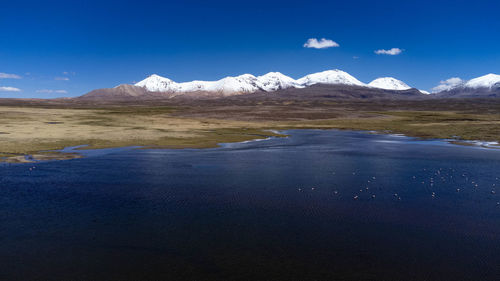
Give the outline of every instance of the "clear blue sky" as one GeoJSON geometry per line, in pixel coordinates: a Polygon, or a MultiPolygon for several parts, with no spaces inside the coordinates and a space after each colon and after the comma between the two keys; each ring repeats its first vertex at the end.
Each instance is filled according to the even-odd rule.
{"type": "Polygon", "coordinates": [[[500,1],[347,1],[170,1],[2,1],[0,7],[0,76],[19,75],[20,79],[0,78],[0,97],[36,97],[77,96],[97,88],[109,87],[141,80],[151,74],[156,73],[179,82],[194,80],[215,80],[226,76],[247,73],[258,75],[271,71],[278,71],[295,78],[314,72],[337,68],[348,72],[365,83],[382,76],[393,76],[415,87],[428,90],[444,79],[457,76],[468,79],[490,73],[500,73],[500,1]],[[341,46],[324,49],[303,48],[308,38],[326,38],[334,41],[341,46]],[[398,55],[376,55],[374,50],[399,48],[404,51],[398,55]],[[6,87],[19,88],[20,92],[5,91],[6,87]]]}

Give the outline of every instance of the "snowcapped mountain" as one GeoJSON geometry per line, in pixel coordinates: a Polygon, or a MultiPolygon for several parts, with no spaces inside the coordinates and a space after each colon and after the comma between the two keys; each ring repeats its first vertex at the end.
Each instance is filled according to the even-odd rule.
{"type": "Polygon", "coordinates": [[[292,87],[299,88],[304,87],[296,82],[297,81],[281,73],[277,72],[271,72],[264,75],[257,77],[257,78],[260,83],[259,85],[262,90],[267,91],[275,91],[281,89],[291,88],[292,87]]]}
{"type": "Polygon", "coordinates": [[[298,84],[304,86],[310,86],[316,84],[339,84],[359,86],[366,86],[366,84],[361,82],[349,74],[343,71],[335,69],[337,70],[329,70],[308,75],[304,77],[297,80],[298,84]]]}
{"type": "Polygon", "coordinates": [[[171,89],[174,92],[192,92],[196,91],[217,92],[226,94],[237,93],[251,93],[259,90],[259,83],[258,79],[254,76],[250,74],[246,74],[235,77],[227,77],[217,81],[195,81],[175,84],[177,85],[171,89]]]}
{"type": "Polygon", "coordinates": [[[467,81],[461,79],[457,77],[451,78],[447,80],[441,81],[439,85],[433,88],[434,95],[438,96],[447,97],[467,98],[476,97],[500,97],[500,75],[494,74],[488,74],[483,76],[472,79],[467,81]]]}
{"type": "Polygon", "coordinates": [[[178,83],[166,78],[164,78],[155,74],[135,84],[137,86],[142,87],[150,91],[157,92],[169,92],[180,93],[201,91],[210,92],[216,92],[225,94],[242,93],[252,93],[260,90],[265,91],[274,91],[291,87],[300,87],[295,80],[278,72],[270,72],[270,73],[257,77],[250,74],[246,74],[235,77],[228,77],[215,81],[197,81],[178,83]]]}
{"type": "Polygon", "coordinates": [[[490,88],[488,89],[496,88],[500,88],[500,75],[494,74],[488,74],[483,76],[472,79],[465,83],[463,86],[467,88],[490,88]]]}
{"type": "Polygon", "coordinates": [[[456,77],[451,78],[447,80],[441,81],[439,85],[433,88],[434,93],[443,92],[448,92],[470,90],[478,90],[476,89],[491,90],[500,89],[500,75],[494,74],[489,74],[466,81],[456,77]]]}
{"type": "Polygon", "coordinates": [[[405,83],[392,77],[381,77],[383,78],[378,78],[369,83],[368,86],[378,88],[390,90],[405,90],[410,89],[412,88],[405,83]]]}
{"type": "MultiPolygon", "coordinates": [[[[179,83],[173,81],[155,74],[135,84],[135,86],[141,87],[150,92],[161,92],[178,94],[182,93],[197,92],[212,92],[227,95],[250,93],[261,91],[266,92],[271,92],[283,89],[292,88],[303,88],[317,84],[340,85],[344,85],[385,89],[390,90],[407,90],[412,88],[401,81],[391,77],[385,77],[376,79],[369,84],[365,84],[349,74],[340,70],[336,69],[310,74],[305,76],[297,80],[278,72],[271,72],[257,77],[250,74],[246,74],[234,77],[228,77],[215,81],[195,81],[179,83]]],[[[420,92],[427,94],[424,90],[420,92]]]]}
{"type": "Polygon", "coordinates": [[[170,79],[159,76],[160,75],[153,74],[147,78],[135,84],[135,86],[143,87],[144,88],[148,90],[153,92],[170,91],[171,88],[175,87],[176,83],[170,79]]]}
{"type": "Polygon", "coordinates": [[[179,83],[173,81],[155,74],[154,74],[134,85],[144,88],[149,91],[156,92],[162,92],[181,93],[201,91],[208,92],[214,92],[226,94],[249,93],[260,91],[270,92],[288,88],[302,88],[316,84],[339,84],[359,86],[366,86],[366,85],[344,71],[338,70],[330,70],[322,72],[311,74],[297,80],[277,72],[271,72],[261,76],[256,77],[250,74],[246,74],[235,77],[227,77],[217,81],[195,81],[179,83]]]}
{"type": "Polygon", "coordinates": [[[249,93],[259,90],[259,81],[255,76],[248,74],[241,75],[236,77],[227,77],[217,81],[196,81],[180,83],[177,83],[169,79],[154,74],[136,84],[135,85],[146,89],[153,92],[172,92],[176,93],[201,91],[227,93],[249,93]]]}
{"type": "MultiPolygon", "coordinates": [[[[394,78],[392,77],[382,77],[374,80],[367,85],[371,87],[389,90],[395,90],[399,91],[412,89],[412,87],[411,87],[402,81],[394,78]]],[[[427,91],[423,90],[419,90],[422,94],[428,95],[431,94],[427,91]]]]}
{"type": "MultiPolygon", "coordinates": [[[[215,81],[195,81],[179,83],[155,74],[150,76],[134,85],[124,84],[111,89],[97,89],[88,93],[80,98],[95,99],[101,98],[110,100],[117,99],[134,99],[183,98],[214,98],[251,93],[266,93],[278,91],[277,96],[287,95],[291,96],[306,92],[308,97],[316,96],[320,97],[361,98],[365,99],[370,97],[391,98],[420,97],[431,94],[427,91],[415,89],[403,82],[392,77],[383,77],[375,79],[368,84],[363,83],[344,71],[338,70],[328,70],[321,72],[310,74],[296,80],[278,72],[272,72],[259,76],[248,74],[232,77],[228,77],[215,81]]],[[[437,87],[433,88],[433,97],[451,98],[494,97],[500,97],[500,75],[494,74],[488,74],[467,81],[456,77],[440,82],[437,87]]]]}

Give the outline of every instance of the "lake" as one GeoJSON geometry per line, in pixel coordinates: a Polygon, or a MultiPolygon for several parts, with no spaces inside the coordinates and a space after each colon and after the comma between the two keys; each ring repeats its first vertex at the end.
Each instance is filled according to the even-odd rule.
{"type": "Polygon", "coordinates": [[[290,137],[223,145],[219,148],[173,150],[125,148],[84,151],[85,158],[29,164],[1,164],[0,171],[0,280],[349,280],[500,280],[500,150],[450,144],[439,140],[419,140],[402,136],[331,130],[294,130],[286,132],[290,137]]]}

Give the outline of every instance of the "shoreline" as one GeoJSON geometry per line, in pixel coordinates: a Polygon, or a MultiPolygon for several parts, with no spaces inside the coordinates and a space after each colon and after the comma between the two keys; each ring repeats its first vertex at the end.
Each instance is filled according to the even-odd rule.
{"type": "Polygon", "coordinates": [[[73,155],[61,154],[60,150],[85,144],[80,150],[137,146],[144,148],[182,149],[187,148],[213,148],[222,143],[235,143],[284,136],[281,132],[296,129],[328,129],[375,132],[381,134],[401,135],[423,139],[439,139],[462,145],[476,145],[495,149],[500,138],[500,104],[481,104],[467,105],[467,110],[454,110],[434,108],[434,104],[398,104],[398,108],[387,108],[395,105],[367,103],[350,103],[334,101],[317,101],[313,104],[308,101],[291,101],[284,104],[273,101],[268,104],[233,104],[216,104],[224,101],[215,101],[211,103],[149,106],[119,106],[104,108],[38,107],[0,106],[0,162],[32,162],[37,160],[68,159],[79,157],[73,155]]]}
{"type": "Polygon", "coordinates": [[[500,149],[500,144],[497,142],[492,142],[477,140],[443,139],[439,138],[426,138],[410,136],[399,133],[385,132],[370,130],[358,130],[327,128],[308,128],[304,129],[300,128],[292,129],[270,129],[265,131],[271,132],[276,135],[260,138],[255,138],[247,140],[232,142],[224,142],[218,143],[214,146],[206,147],[165,147],[145,146],[135,145],[100,148],[92,148],[87,144],[83,144],[50,151],[40,151],[39,153],[19,155],[8,157],[0,157],[0,163],[19,164],[30,164],[49,161],[58,161],[84,158],[89,157],[79,151],[88,151],[101,152],[106,150],[127,149],[168,149],[172,150],[185,149],[206,149],[224,147],[225,145],[238,144],[244,144],[269,140],[279,138],[287,138],[290,136],[286,131],[295,130],[320,130],[347,131],[371,134],[383,135],[395,137],[410,138],[420,141],[428,141],[435,140],[447,144],[487,149],[500,149]]]}

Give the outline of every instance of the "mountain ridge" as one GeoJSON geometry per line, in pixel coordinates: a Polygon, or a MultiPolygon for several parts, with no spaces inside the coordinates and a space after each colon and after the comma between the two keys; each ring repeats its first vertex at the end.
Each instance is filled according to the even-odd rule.
{"type": "Polygon", "coordinates": [[[468,80],[462,80],[459,78],[453,78],[446,81],[443,81],[441,85],[433,89],[440,90],[432,94],[439,97],[475,98],[473,97],[500,97],[500,75],[491,73],[468,80]],[[453,83],[447,84],[443,84],[444,83],[453,80],[453,83]]]}
{"type": "Polygon", "coordinates": [[[123,84],[111,89],[98,89],[81,96],[82,99],[150,99],[183,97],[191,99],[198,98],[216,98],[257,93],[272,94],[280,94],[287,93],[286,89],[307,89],[299,92],[306,93],[308,88],[317,85],[328,85],[332,87],[320,87],[324,91],[335,91],[339,89],[355,89],[353,94],[346,94],[344,90],[342,95],[325,92],[324,96],[347,97],[352,98],[356,97],[369,98],[371,94],[373,97],[382,98],[419,97],[413,92],[409,95],[401,95],[400,92],[414,89],[423,95],[436,98],[473,97],[500,97],[500,75],[489,74],[466,81],[459,79],[462,83],[456,86],[430,95],[425,91],[413,88],[402,81],[392,77],[382,77],[365,84],[348,73],[338,69],[334,69],[310,74],[296,80],[279,72],[271,72],[258,76],[247,74],[236,76],[230,76],[214,81],[203,81],[197,80],[179,83],[167,78],[154,74],[133,85],[123,84]],[[384,91],[373,91],[369,89],[379,89],[384,91]],[[360,91],[365,91],[366,95],[359,94],[360,91]]]}
{"type": "Polygon", "coordinates": [[[188,82],[182,82],[178,83],[170,79],[154,74],[135,84],[135,86],[143,87],[149,91],[156,92],[163,92],[182,93],[198,91],[217,92],[229,95],[233,94],[250,93],[260,91],[270,92],[288,88],[302,88],[318,84],[341,85],[351,85],[365,87],[371,87],[389,90],[406,90],[412,88],[405,83],[392,77],[385,77],[376,79],[369,84],[363,83],[348,73],[338,69],[335,69],[309,74],[298,79],[294,79],[279,72],[272,72],[259,76],[255,76],[251,74],[245,74],[234,77],[230,76],[214,81],[204,81],[196,80],[188,82]]]}

